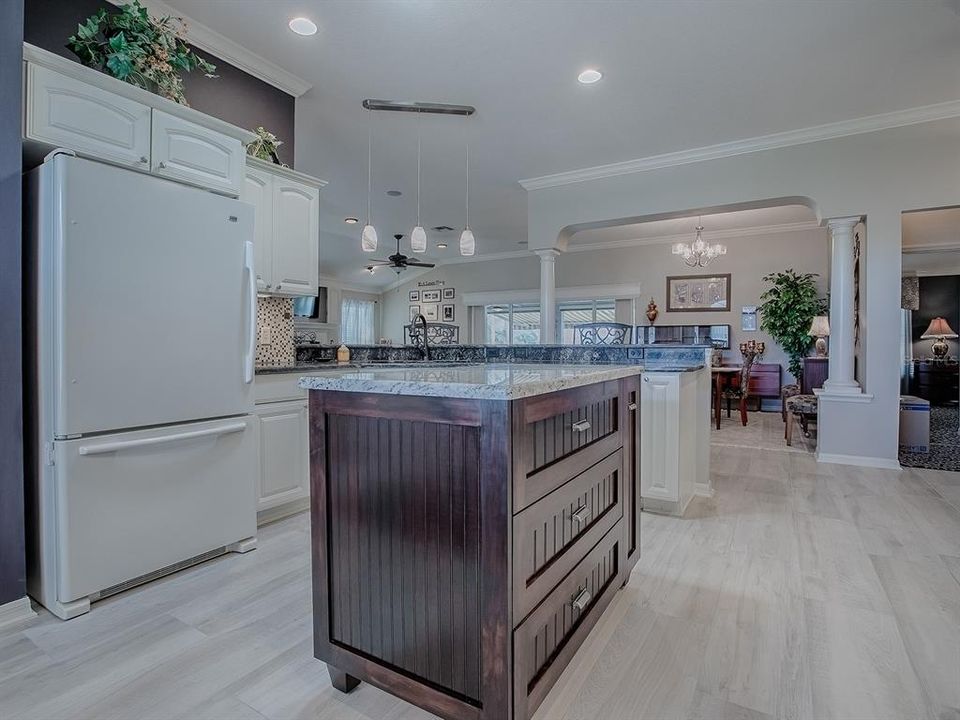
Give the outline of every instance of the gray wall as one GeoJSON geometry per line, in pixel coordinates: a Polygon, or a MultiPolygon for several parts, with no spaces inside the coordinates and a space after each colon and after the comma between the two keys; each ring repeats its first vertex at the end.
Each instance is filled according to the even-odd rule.
{"type": "MultiPolygon", "coordinates": [[[[205,52],[199,51],[200,55],[217,65],[218,79],[206,79],[200,73],[187,74],[184,79],[185,95],[193,108],[241,127],[251,129],[261,125],[272,131],[284,142],[279,151],[280,159],[293,167],[294,159],[294,138],[295,98],[205,52]]],[[[115,11],[115,6],[101,0],[25,0],[24,39],[30,43],[73,60],[77,57],[65,47],[66,39],[75,32],[78,24],[102,7],[115,11]]]]}
{"type": "Polygon", "coordinates": [[[0,605],[25,596],[25,553],[23,481],[21,297],[21,161],[20,128],[23,0],[1,0],[0,5],[0,309],[0,445],[0,605]]]}
{"type": "MultiPolygon", "coordinates": [[[[913,358],[932,358],[931,344],[935,341],[928,339],[921,339],[921,335],[925,332],[934,317],[944,317],[955,333],[960,333],[960,279],[960,275],[946,275],[944,276],[919,277],[920,299],[919,310],[913,311],[911,318],[912,324],[913,358]]],[[[946,340],[950,348],[949,354],[954,357],[960,355],[958,342],[955,338],[946,340]]]]}
{"type": "MultiPolygon", "coordinates": [[[[651,295],[661,309],[656,325],[689,324],[729,324],[731,328],[731,349],[726,356],[732,360],[739,358],[738,344],[749,339],[766,342],[768,349],[763,361],[782,365],[785,381],[791,377],[787,370],[787,359],[781,348],[765,333],[740,331],[741,308],[746,305],[760,305],[760,296],[767,286],[761,279],[766,274],[787,269],[818,274],[821,293],[825,296],[828,285],[829,261],[828,233],[824,228],[724,239],[729,254],[713,262],[708,270],[693,271],[672,255],[670,245],[664,244],[563,253],[556,260],[556,276],[558,289],[580,286],[638,284],[641,293],[637,300],[637,324],[647,324],[644,312],[651,295]],[[666,312],[665,280],[668,275],[731,273],[731,312],[666,312]]],[[[463,301],[463,293],[483,291],[536,290],[539,286],[539,258],[531,256],[485,262],[472,262],[442,266],[383,294],[383,334],[397,342],[401,342],[408,313],[408,290],[417,289],[417,282],[440,280],[456,290],[456,321],[461,327],[461,342],[472,341],[466,332],[468,316],[463,301]]]]}

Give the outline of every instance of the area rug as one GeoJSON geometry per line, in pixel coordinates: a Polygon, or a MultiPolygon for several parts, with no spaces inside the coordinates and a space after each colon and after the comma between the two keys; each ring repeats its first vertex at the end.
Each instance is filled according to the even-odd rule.
{"type": "Polygon", "coordinates": [[[931,407],[930,448],[930,453],[900,452],[899,459],[902,466],[909,467],[960,472],[960,435],[958,435],[958,422],[960,422],[960,408],[956,407],[931,407]]]}

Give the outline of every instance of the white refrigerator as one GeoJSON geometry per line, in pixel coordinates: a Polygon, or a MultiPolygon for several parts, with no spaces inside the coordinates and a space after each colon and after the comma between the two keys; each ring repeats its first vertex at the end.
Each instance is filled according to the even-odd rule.
{"type": "Polygon", "coordinates": [[[253,262],[253,208],[236,200],[167,180],[58,152],[26,176],[25,257],[27,292],[33,303],[26,315],[28,443],[29,594],[64,620],[88,611],[91,601],[213,555],[255,547],[257,450],[252,419],[257,290],[253,262]]]}

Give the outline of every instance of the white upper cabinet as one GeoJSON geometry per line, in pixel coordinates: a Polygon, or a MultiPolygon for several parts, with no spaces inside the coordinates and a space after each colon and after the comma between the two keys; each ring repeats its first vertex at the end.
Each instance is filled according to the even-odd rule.
{"type": "Polygon", "coordinates": [[[45,153],[55,148],[63,148],[84,156],[130,167],[232,196],[239,195],[243,182],[246,159],[244,145],[256,138],[255,134],[29,44],[24,44],[26,71],[23,126],[24,146],[45,153]]]}
{"type": "Polygon", "coordinates": [[[246,176],[242,188],[241,199],[255,207],[255,249],[259,292],[267,294],[289,296],[313,296],[317,294],[319,282],[319,191],[326,183],[298,172],[253,158],[247,158],[246,176]]]}
{"type": "Polygon", "coordinates": [[[25,132],[27,138],[119,163],[148,170],[151,148],[151,107],[87,84],[32,63],[28,67],[26,87],[27,94],[25,132]]]}
{"type": "Polygon", "coordinates": [[[273,212],[274,237],[272,263],[274,291],[281,294],[316,295],[319,283],[319,189],[305,184],[279,177],[274,179],[273,190],[274,205],[273,212]]]}
{"type": "Polygon", "coordinates": [[[238,195],[244,175],[245,153],[242,143],[238,140],[159,110],[154,109],[152,123],[152,142],[151,146],[152,168],[156,174],[224,192],[233,195],[238,195]]]}
{"type": "Polygon", "coordinates": [[[255,220],[254,234],[255,262],[258,292],[265,293],[271,291],[272,277],[273,192],[272,175],[263,171],[249,166],[246,171],[244,182],[241,190],[240,199],[254,207],[255,220]]]}

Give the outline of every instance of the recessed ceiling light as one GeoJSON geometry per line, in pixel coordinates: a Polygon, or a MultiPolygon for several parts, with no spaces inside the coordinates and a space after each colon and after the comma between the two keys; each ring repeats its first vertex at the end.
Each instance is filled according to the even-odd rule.
{"type": "Polygon", "coordinates": [[[449,245],[445,242],[441,241],[436,244],[436,248],[439,249],[446,249],[449,245]]]}
{"type": "Polygon", "coordinates": [[[398,190],[389,190],[385,193],[391,197],[398,197],[402,195],[402,192],[398,190]]]}
{"type": "Polygon", "coordinates": [[[297,17],[290,20],[288,24],[290,29],[296,34],[304,36],[310,36],[316,34],[318,29],[316,24],[308,18],[302,17],[297,17]]]}
{"type": "Polygon", "coordinates": [[[595,69],[587,69],[578,74],[578,81],[582,84],[592,84],[598,82],[603,76],[601,72],[595,69]]]}
{"type": "Polygon", "coordinates": [[[347,224],[357,224],[358,222],[358,218],[354,217],[346,217],[343,221],[347,224]]]}

